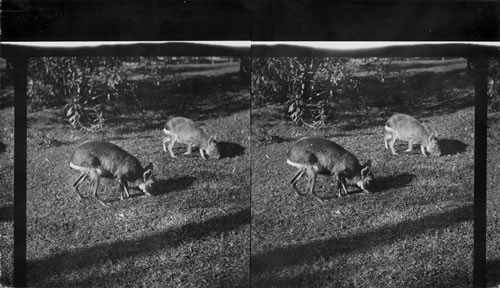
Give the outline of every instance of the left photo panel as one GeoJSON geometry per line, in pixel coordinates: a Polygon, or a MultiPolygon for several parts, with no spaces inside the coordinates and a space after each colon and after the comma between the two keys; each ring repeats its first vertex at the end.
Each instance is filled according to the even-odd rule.
{"type": "MultiPolygon", "coordinates": [[[[205,51],[202,56],[148,56],[126,57],[97,56],[59,57],[29,57],[27,64],[27,103],[26,274],[27,285],[31,287],[75,287],[245,287],[249,285],[250,246],[250,57],[238,55],[207,56],[205,51]]],[[[2,122],[12,113],[12,108],[2,107],[2,122]]],[[[0,155],[3,165],[10,155],[8,149],[0,155]]],[[[8,205],[1,207],[2,216],[8,214],[8,205]]],[[[5,219],[0,225],[7,225],[13,219],[5,219]]],[[[6,200],[11,196],[1,194],[6,200]]]]}
{"type": "Polygon", "coordinates": [[[0,58],[0,287],[13,285],[14,246],[14,126],[14,95],[13,64],[11,59],[4,58],[0,58]]]}

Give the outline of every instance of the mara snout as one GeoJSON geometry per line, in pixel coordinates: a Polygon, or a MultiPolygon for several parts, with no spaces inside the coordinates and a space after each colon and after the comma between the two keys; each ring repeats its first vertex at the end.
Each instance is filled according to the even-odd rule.
{"type": "Polygon", "coordinates": [[[317,175],[330,175],[335,177],[337,181],[338,196],[342,198],[342,188],[346,196],[348,193],[346,186],[348,182],[357,186],[367,193],[372,191],[375,178],[371,170],[371,161],[369,160],[362,166],[356,157],[341,146],[332,141],[322,138],[311,138],[307,137],[301,139],[294,143],[288,152],[287,163],[292,166],[296,167],[298,171],[290,182],[294,192],[298,196],[303,194],[297,189],[296,185],[299,179],[306,173],[308,177],[307,189],[318,201],[323,202],[321,198],[315,194],[314,189],[317,175]]]}
{"type": "Polygon", "coordinates": [[[421,151],[424,156],[427,156],[426,151],[435,156],[440,156],[441,153],[436,135],[428,126],[421,123],[413,117],[403,114],[396,114],[388,119],[384,128],[385,130],[384,143],[386,149],[391,149],[392,154],[398,155],[394,148],[394,142],[398,139],[408,142],[408,149],[404,152],[411,152],[413,149],[413,144],[420,144],[421,151]]]}
{"type": "Polygon", "coordinates": [[[176,117],[169,120],[165,125],[163,131],[166,136],[163,140],[163,150],[167,153],[167,142],[168,144],[168,151],[173,159],[178,157],[173,152],[173,147],[176,142],[187,145],[187,151],[183,154],[188,155],[192,153],[192,146],[199,147],[200,154],[203,159],[206,159],[205,152],[210,158],[220,159],[220,154],[216,140],[211,136],[209,136],[207,132],[193,121],[187,118],[181,117],[176,117]]]}
{"type": "Polygon", "coordinates": [[[90,193],[102,206],[108,206],[97,196],[97,191],[101,176],[102,178],[114,178],[119,182],[121,189],[121,193],[120,198],[123,199],[130,196],[128,189],[128,182],[140,182],[138,188],[142,190],[146,195],[151,195],[155,181],[153,175],[153,164],[151,163],[144,168],[140,164],[139,160],[118,146],[109,142],[95,141],[87,141],[78,146],[72,155],[69,164],[71,168],[80,171],[80,174],[72,185],[79,199],[84,198],[79,191],[78,187],[85,179],[90,178],[90,193]]]}

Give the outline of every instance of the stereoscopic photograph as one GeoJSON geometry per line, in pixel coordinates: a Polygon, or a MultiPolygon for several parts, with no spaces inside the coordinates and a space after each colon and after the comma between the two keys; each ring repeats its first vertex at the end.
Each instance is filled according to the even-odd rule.
{"type": "Polygon", "coordinates": [[[473,279],[473,246],[475,110],[474,65],[468,57],[270,57],[254,57],[252,61],[252,224],[251,279],[252,287],[471,287],[473,279]]]}
{"type": "Polygon", "coordinates": [[[249,284],[250,212],[250,62],[248,56],[228,56],[160,56],[114,57],[109,56],[33,57],[28,59],[27,115],[27,163],[26,280],[29,287],[234,287],[249,284]]]}
{"type": "MultiPolygon", "coordinates": [[[[475,280],[478,238],[475,234],[478,197],[477,173],[478,147],[487,147],[487,190],[486,277],[489,288],[499,286],[499,238],[498,160],[498,58],[479,57],[473,53],[456,54],[464,49],[442,47],[444,57],[426,47],[395,50],[368,49],[337,52],[335,42],[330,48],[302,50],[295,45],[273,47],[257,44],[251,54],[237,48],[235,53],[194,56],[190,48],[185,55],[108,56],[109,49],[103,56],[87,56],[77,51],[64,56],[35,55],[27,58],[26,83],[27,136],[26,141],[26,287],[472,287],[475,280]],[[487,139],[478,140],[478,124],[487,117],[487,139]],[[483,98],[487,112],[483,116],[478,96],[483,98]]],[[[0,63],[1,80],[0,119],[2,126],[0,143],[1,193],[1,285],[12,286],[15,278],[14,251],[14,172],[14,103],[12,63],[4,58],[0,63]]]]}

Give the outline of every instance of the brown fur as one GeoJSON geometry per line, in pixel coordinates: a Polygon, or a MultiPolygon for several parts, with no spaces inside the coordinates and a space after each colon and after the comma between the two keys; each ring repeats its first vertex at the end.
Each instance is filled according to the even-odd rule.
{"type": "Polygon", "coordinates": [[[82,172],[73,184],[74,189],[80,199],[83,198],[78,189],[79,185],[86,179],[90,177],[91,182],[90,187],[92,192],[92,196],[103,205],[107,206],[97,195],[97,190],[100,178],[115,178],[120,184],[122,189],[121,196],[122,201],[126,197],[130,196],[128,190],[128,182],[141,182],[141,184],[148,183],[140,187],[148,187],[143,190],[146,194],[150,195],[154,178],[152,174],[153,166],[151,162],[147,167],[143,168],[138,159],[116,145],[111,143],[99,141],[87,141],[78,146],[71,157],[70,164],[72,168],[82,172]]]}
{"type": "Polygon", "coordinates": [[[310,138],[306,137],[301,139],[294,143],[288,153],[287,163],[299,169],[297,173],[293,178],[291,182],[293,188],[296,195],[301,195],[296,186],[297,181],[302,177],[305,172],[308,176],[308,191],[312,194],[321,202],[323,201],[314,193],[314,188],[317,174],[324,175],[332,175],[336,177],[338,181],[339,197],[342,197],[342,189],[347,195],[346,181],[356,184],[367,193],[371,188],[374,177],[371,171],[371,161],[367,161],[364,165],[361,165],[356,157],[341,146],[327,139],[319,138],[310,138]]]}
{"type": "Polygon", "coordinates": [[[421,144],[421,151],[424,156],[428,155],[424,152],[427,150],[432,155],[439,156],[441,153],[436,135],[428,127],[412,117],[404,114],[396,114],[389,118],[384,128],[385,130],[384,140],[386,149],[390,148],[393,155],[398,155],[397,154],[394,148],[394,144],[397,139],[400,139],[408,142],[408,148],[405,152],[411,152],[413,148],[413,144],[421,144]]]}
{"type": "Polygon", "coordinates": [[[175,143],[178,142],[182,144],[188,145],[187,152],[184,154],[191,154],[192,146],[199,147],[201,157],[206,160],[204,152],[213,158],[220,158],[220,154],[218,149],[217,142],[211,137],[208,134],[204,129],[200,127],[193,121],[187,118],[181,117],[176,117],[169,120],[162,131],[167,135],[163,140],[163,148],[166,153],[167,149],[166,144],[169,143],[168,147],[171,157],[177,158],[173,152],[172,149],[175,143]]]}

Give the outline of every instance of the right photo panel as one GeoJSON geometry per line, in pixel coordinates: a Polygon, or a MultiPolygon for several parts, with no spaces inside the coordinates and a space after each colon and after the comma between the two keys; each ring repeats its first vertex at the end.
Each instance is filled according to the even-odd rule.
{"type": "Polygon", "coordinates": [[[254,57],[252,61],[252,219],[251,274],[252,287],[471,287],[473,280],[474,144],[475,94],[473,74],[475,66],[465,57],[254,57]]]}

